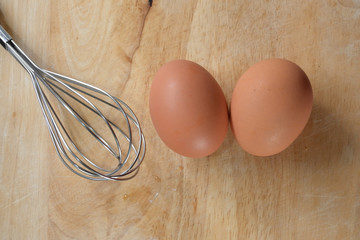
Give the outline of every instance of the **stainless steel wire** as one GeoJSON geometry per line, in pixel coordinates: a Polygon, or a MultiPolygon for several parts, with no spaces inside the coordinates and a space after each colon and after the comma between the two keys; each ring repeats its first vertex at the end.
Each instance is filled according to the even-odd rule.
{"type": "MultiPolygon", "coordinates": [[[[144,158],[145,152],[145,139],[141,129],[140,124],[136,116],[132,110],[125,102],[94,86],[41,68],[34,64],[31,60],[15,43],[7,32],[6,32],[0,24],[0,43],[26,70],[30,74],[33,86],[50,134],[53,143],[57,153],[64,165],[74,173],[84,178],[97,181],[110,180],[118,181],[130,179],[136,175],[144,158]],[[116,160],[116,164],[110,168],[101,166],[98,162],[104,162],[97,159],[90,159],[89,154],[85,154],[79,144],[64,123],[64,112],[76,120],[89,135],[91,135],[93,140],[98,143],[116,160]],[[121,125],[114,120],[109,118],[99,106],[105,106],[119,113],[124,121],[121,125]],[[87,118],[92,112],[99,120],[98,120],[107,131],[99,132],[99,124],[94,127],[87,118]],[[73,107],[74,103],[88,111],[88,114],[73,107]],[[55,104],[49,98],[55,99],[59,104],[55,104]],[[110,136],[103,137],[104,132],[107,132],[110,136]],[[60,105],[60,109],[54,110],[60,105]],[[126,143],[125,150],[123,144],[126,143]]],[[[105,157],[104,161],[109,160],[105,157]]]]}

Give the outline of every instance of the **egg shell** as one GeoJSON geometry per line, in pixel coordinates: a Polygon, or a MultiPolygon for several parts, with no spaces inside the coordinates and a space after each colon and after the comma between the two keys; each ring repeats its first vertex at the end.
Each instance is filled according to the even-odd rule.
{"type": "Polygon", "coordinates": [[[172,150],[186,157],[198,158],[210,155],[218,149],[224,140],[228,127],[228,110],[225,97],[219,85],[210,73],[201,66],[193,62],[185,60],[175,60],[167,63],[158,70],[153,80],[150,92],[149,104],[151,119],[158,134],[164,143],[172,150]]]}
{"type": "Polygon", "coordinates": [[[283,59],[269,59],[258,63],[249,68],[239,79],[234,89],[231,101],[230,111],[231,117],[231,126],[237,141],[244,150],[254,155],[261,156],[268,156],[276,154],[287,148],[300,134],[304,128],[310,116],[311,112],[313,99],[312,88],[309,80],[304,71],[294,63],[283,59]]]}

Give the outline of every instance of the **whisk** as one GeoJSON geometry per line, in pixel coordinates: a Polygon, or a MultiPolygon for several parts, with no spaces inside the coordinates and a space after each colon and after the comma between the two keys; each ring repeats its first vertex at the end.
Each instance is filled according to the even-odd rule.
{"type": "Polygon", "coordinates": [[[40,68],[31,61],[18,46],[0,24],[0,43],[26,70],[30,74],[33,85],[53,143],[58,155],[67,168],[76,174],[87,179],[99,181],[106,180],[126,180],[134,177],[137,173],[145,155],[145,139],[138,120],[131,108],[123,101],[94,86],[44,69],[40,68]],[[71,121],[79,123],[80,127],[67,129],[67,125],[72,126],[71,121]],[[102,154],[99,159],[94,157],[98,152],[109,154],[112,160],[102,154]],[[78,142],[87,140],[85,146],[81,146],[78,142]],[[90,137],[84,137],[83,129],[90,137]],[[85,155],[84,148],[91,152],[85,155]],[[121,118],[114,116],[113,112],[117,113],[121,118]],[[103,157],[106,161],[103,165],[103,157]],[[98,120],[95,124],[93,119],[98,120]],[[80,136],[75,136],[76,132],[80,136]],[[94,140],[89,143],[89,139],[94,140]]]}

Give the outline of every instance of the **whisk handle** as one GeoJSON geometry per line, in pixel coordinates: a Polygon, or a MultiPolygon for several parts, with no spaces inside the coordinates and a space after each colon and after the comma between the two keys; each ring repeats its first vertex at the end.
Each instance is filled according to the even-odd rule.
{"type": "Polygon", "coordinates": [[[6,49],[6,43],[10,41],[11,39],[12,41],[12,38],[0,24],[0,42],[2,46],[6,49]]]}
{"type": "Polygon", "coordinates": [[[16,44],[13,40],[11,36],[7,33],[5,29],[0,25],[0,43],[22,66],[30,73],[30,70],[39,69],[39,67],[31,61],[31,60],[16,44]]]}

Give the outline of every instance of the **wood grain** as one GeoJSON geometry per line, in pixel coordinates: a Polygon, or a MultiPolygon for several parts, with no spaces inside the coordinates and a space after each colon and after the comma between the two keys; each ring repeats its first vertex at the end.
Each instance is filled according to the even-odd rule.
{"type": "Polygon", "coordinates": [[[257,1],[155,0],[151,9],[146,1],[44,1],[1,0],[0,5],[0,20],[18,44],[40,66],[98,86],[125,100],[135,111],[142,125],[148,146],[145,160],[137,177],[129,181],[120,183],[106,182],[101,183],[84,180],[74,175],[63,166],[56,155],[27,73],[6,51],[0,49],[0,99],[2,106],[0,113],[0,238],[5,239],[351,239],[360,239],[360,18],[360,4],[359,0],[289,1],[257,1]],[[230,130],[223,145],[216,153],[204,159],[188,159],[175,154],[162,143],[151,123],[148,107],[148,97],[153,75],[161,65],[170,60],[182,58],[197,62],[210,71],[222,87],[228,103],[237,79],[252,64],[270,57],[286,58],[299,64],[310,78],[314,93],[314,108],[309,122],[301,136],[287,150],[273,157],[261,158],[249,155],[238,146],[230,130]]]}

